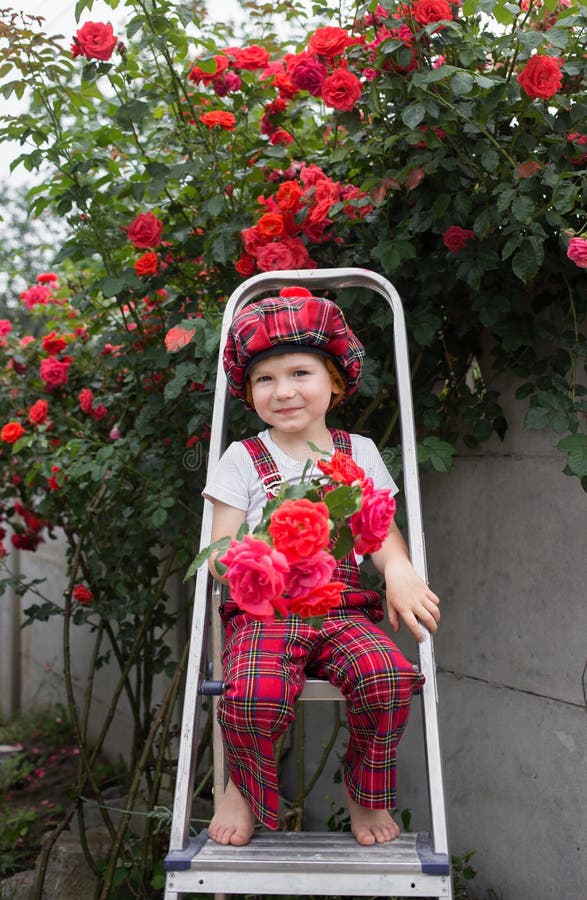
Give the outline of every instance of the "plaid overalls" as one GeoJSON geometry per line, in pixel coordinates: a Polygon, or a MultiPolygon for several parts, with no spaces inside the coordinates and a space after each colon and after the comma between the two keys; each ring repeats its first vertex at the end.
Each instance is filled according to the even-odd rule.
{"type": "MultiPolygon", "coordinates": [[[[272,830],[278,828],[278,776],[273,745],[294,719],[294,705],[302,689],[306,675],[327,679],[341,690],[347,702],[347,716],[350,738],[344,764],[344,780],[352,800],[368,808],[392,809],[395,803],[397,746],[408,720],[411,695],[425,681],[389,638],[374,622],[383,619],[381,600],[376,592],[361,590],[358,565],[352,553],[338,564],[332,579],[345,581],[349,589],[343,592],[343,606],[328,613],[319,631],[295,615],[266,624],[252,619],[230,600],[220,609],[227,630],[223,658],[225,689],[217,708],[231,778],[250,805],[257,819],[272,830]]],[[[280,479],[275,462],[260,438],[243,441],[270,498],[280,479]]],[[[351,455],[350,434],[339,430],[331,430],[335,448],[351,455]]]]}

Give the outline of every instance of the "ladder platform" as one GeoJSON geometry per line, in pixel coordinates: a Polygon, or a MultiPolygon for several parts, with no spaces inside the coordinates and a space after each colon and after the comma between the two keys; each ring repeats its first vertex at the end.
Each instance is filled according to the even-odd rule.
{"type": "Polygon", "coordinates": [[[363,896],[367,895],[386,896],[397,894],[406,897],[449,896],[449,860],[447,855],[433,853],[427,832],[402,834],[393,842],[365,847],[358,845],[350,833],[328,832],[291,832],[259,833],[244,847],[223,846],[209,839],[204,829],[197,837],[191,839],[185,850],[172,850],[165,859],[169,890],[199,893],[253,893],[291,894],[295,885],[295,894],[363,896]]]}

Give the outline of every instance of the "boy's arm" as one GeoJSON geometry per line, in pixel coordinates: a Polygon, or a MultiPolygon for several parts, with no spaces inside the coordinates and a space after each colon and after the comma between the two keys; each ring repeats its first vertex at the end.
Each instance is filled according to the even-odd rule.
{"type": "Polygon", "coordinates": [[[424,636],[418,622],[419,619],[431,633],[436,633],[440,615],[439,606],[440,600],[413,568],[406,544],[394,521],[389,534],[380,550],[372,554],[371,558],[377,570],[384,575],[386,587],[386,600],[389,619],[394,632],[399,631],[401,617],[418,642],[422,640],[424,636]]]}
{"type": "MultiPolygon", "coordinates": [[[[217,500],[213,502],[213,511],[211,541],[212,543],[219,539],[227,536],[235,538],[241,526],[245,521],[246,515],[245,511],[243,511],[217,500]]],[[[222,555],[223,551],[217,551],[209,557],[208,564],[210,572],[215,579],[225,584],[228,583],[226,578],[220,574],[216,568],[215,563],[218,555],[222,555]]]]}

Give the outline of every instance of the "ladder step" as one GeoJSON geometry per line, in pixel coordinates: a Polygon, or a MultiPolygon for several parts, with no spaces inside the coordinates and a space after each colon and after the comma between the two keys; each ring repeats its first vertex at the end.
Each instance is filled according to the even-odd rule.
{"type": "Polygon", "coordinates": [[[446,855],[433,853],[427,833],[405,833],[390,843],[361,847],[349,833],[311,832],[281,832],[257,834],[246,847],[223,846],[209,840],[205,829],[184,851],[171,851],[165,861],[169,889],[179,892],[208,893],[248,893],[339,895],[354,895],[442,897],[449,896],[449,861],[446,855]]]}

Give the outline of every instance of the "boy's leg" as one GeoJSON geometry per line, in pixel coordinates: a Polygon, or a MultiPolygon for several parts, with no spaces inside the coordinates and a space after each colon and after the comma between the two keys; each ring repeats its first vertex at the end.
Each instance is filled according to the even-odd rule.
{"type": "Polygon", "coordinates": [[[218,704],[218,720],[221,725],[230,777],[227,793],[212,821],[209,832],[222,843],[246,843],[251,835],[255,817],[271,829],[278,828],[278,777],[274,751],[275,741],[289,726],[294,716],[294,705],[303,687],[305,667],[316,631],[299,621],[291,620],[262,623],[242,617],[243,625],[230,632],[223,654],[226,689],[218,704]],[[243,806],[243,799],[252,814],[248,821],[243,806]]]}
{"type": "Polygon", "coordinates": [[[407,723],[413,690],[424,681],[389,637],[358,610],[347,617],[328,616],[323,627],[325,642],[317,661],[316,674],[326,677],[340,688],[347,701],[347,713],[350,737],[344,769],[353,832],[360,843],[368,844],[391,840],[399,834],[398,828],[386,811],[394,807],[396,792],[396,763],[397,745],[407,723]]]}

